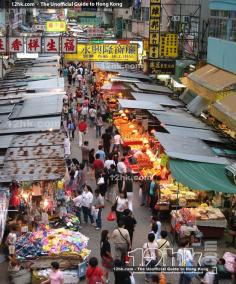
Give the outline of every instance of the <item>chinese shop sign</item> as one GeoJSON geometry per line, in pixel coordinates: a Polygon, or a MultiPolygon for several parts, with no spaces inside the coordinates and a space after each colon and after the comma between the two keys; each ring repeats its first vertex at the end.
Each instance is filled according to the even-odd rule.
{"type": "Polygon", "coordinates": [[[75,54],[67,54],[65,55],[65,59],[69,60],[90,61],[96,61],[101,62],[105,61],[122,62],[137,62],[138,60],[138,45],[136,44],[78,44],[77,47],[77,53],[75,54]]]}
{"type": "Polygon", "coordinates": [[[159,50],[160,32],[161,12],[161,0],[150,0],[150,17],[149,36],[149,58],[151,59],[155,59],[159,58],[159,50]]]}
{"type": "Polygon", "coordinates": [[[150,63],[150,67],[153,72],[153,73],[158,74],[174,75],[175,73],[176,61],[174,60],[169,60],[160,59],[156,60],[151,60],[150,63]]]}
{"type": "Polygon", "coordinates": [[[161,34],[160,39],[160,52],[159,54],[161,58],[174,58],[178,57],[178,35],[173,33],[164,33],[166,34],[161,34]]]}
{"type": "Polygon", "coordinates": [[[46,24],[46,31],[49,32],[66,32],[67,28],[66,23],[65,21],[47,21],[46,24]]]}
{"type": "Polygon", "coordinates": [[[76,53],[77,45],[77,39],[74,37],[46,37],[30,36],[25,38],[23,37],[10,37],[8,38],[4,37],[0,37],[0,54],[13,53],[24,53],[22,52],[31,53],[68,53],[73,54],[71,53],[76,53]],[[44,48],[42,48],[42,44],[44,41],[44,48]]]}

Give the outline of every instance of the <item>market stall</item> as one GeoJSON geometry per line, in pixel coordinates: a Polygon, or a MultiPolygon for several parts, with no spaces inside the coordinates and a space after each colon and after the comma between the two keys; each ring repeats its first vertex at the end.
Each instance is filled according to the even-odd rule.
{"type": "Polygon", "coordinates": [[[222,238],[224,231],[227,226],[227,222],[225,217],[219,208],[215,208],[206,204],[202,204],[196,208],[183,208],[179,210],[174,210],[170,213],[172,218],[171,221],[172,231],[177,235],[179,240],[181,239],[188,238],[191,242],[195,243],[195,237],[199,242],[199,236],[203,236],[206,238],[222,238]]]}

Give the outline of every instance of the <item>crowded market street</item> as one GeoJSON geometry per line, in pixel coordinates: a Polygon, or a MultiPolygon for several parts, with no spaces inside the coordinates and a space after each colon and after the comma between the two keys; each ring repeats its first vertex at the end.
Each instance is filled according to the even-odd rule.
{"type": "Polygon", "coordinates": [[[130,1],[86,0],[24,1],[7,0],[0,3],[0,284],[219,284],[236,284],[236,31],[236,0],[136,0],[130,1]]]}

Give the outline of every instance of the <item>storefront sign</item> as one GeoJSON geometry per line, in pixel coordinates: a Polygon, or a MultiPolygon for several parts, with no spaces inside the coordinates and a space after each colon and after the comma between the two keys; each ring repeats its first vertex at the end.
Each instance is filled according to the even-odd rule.
{"type": "Polygon", "coordinates": [[[40,53],[41,51],[41,37],[28,37],[26,40],[26,52],[29,53],[40,53]]]}
{"type": "Polygon", "coordinates": [[[178,57],[178,34],[170,33],[160,34],[160,54],[159,52],[160,58],[174,58],[178,57]]]}
{"type": "Polygon", "coordinates": [[[6,38],[4,37],[0,37],[0,54],[1,52],[4,53],[6,52],[6,47],[7,49],[6,44],[6,38]]]}
{"type": "Polygon", "coordinates": [[[173,75],[175,74],[175,70],[176,62],[175,60],[164,60],[161,59],[157,60],[150,60],[150,68],[154,74],[173,75]]]}
{"type": "Polygon", "coordinates": [[[46,24],[46,31],[49,32],[66,32],[67,28],[66,23],[65,21],[47,21],[46,24]]]}
{"type": "Polygon", "coordinates": [[[60,44],[59,37],[47,37],[43,38],[45,39],[44,51],[47,53],[59,53],[60,51],[60,44]]]}
{"type": "Polygon", "coordinates": [[[88,28],[87,31],[87,36],[90,37],[103,37],[105,33],[105,29],[103,28],[88,28]]]}
{"type": "Polygon", "coordinates": [[[101,18],[99,17],[80,17],[79,19],[79,23],[82,25],[90,25],[99,26],[101,23],[101,18]]]}
{"type": "Polygon", "coordinates": [[[77,42],[76,38],[63,37],[62,40],[62,53],[76,53],[77,43],[77,42]]]}
{"type": "Polygon", "coordinates": [[[10,37],[9,40],[9,52],[12,53],[19,53],[23,52],[24,46],[23,37],[10,37]]]}
{"type": "MultiPolygon", "coordinates": [[[[158,59],[159,57],[159,50],[160,32],[161,12],[161,0],[150,0],[150,16],[149,35],[149,50],[148,48],[149,54],[149,59],[158,59]]],[[[152,73],[151,63],[150,66],[151,71],[152,73]]]]}
{"type": "Polygon", "coordinates": [[[138,45],[136,44],[78,44],[77,47],[77,53],[75,54],[66,54],[65,57],[66,60],[93,61],[102,62],[104,61],[119,62],[137,62],[138,60],[138,45]]]}

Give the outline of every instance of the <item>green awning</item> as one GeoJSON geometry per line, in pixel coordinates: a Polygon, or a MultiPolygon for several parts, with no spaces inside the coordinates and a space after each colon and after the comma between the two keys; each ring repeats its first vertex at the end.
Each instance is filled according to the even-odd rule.
{"type": "Polygon", "coordinates": [[[199,190],[214,191],[226,193],[236,193],[236,187],[228,178],[225,174],[225,165],[195,162],[183,160],[175,159],[170,159],[169,162],[172,175],[176,180],[184,185],[189,187],[191,189],[199,190]]]}

